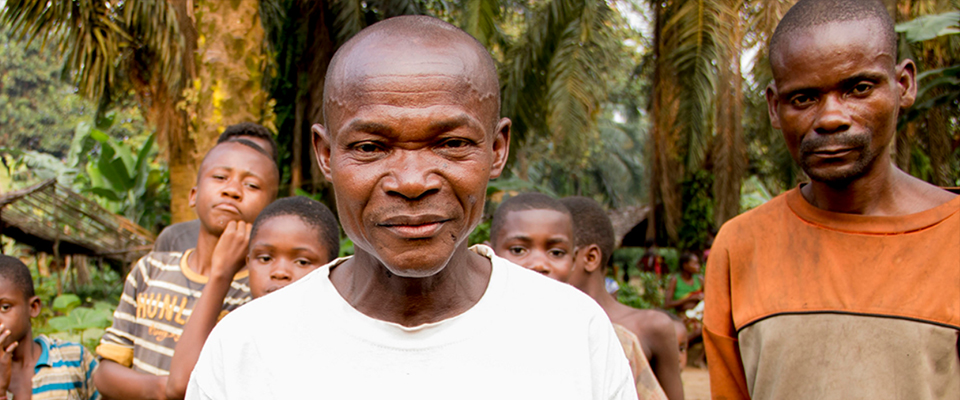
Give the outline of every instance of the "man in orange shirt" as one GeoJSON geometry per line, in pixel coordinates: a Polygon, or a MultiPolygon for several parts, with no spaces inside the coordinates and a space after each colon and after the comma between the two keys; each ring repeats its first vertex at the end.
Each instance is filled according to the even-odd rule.
{"type": "Polygon", "coordinates": [[[915,65],[910,59],[897,62],[897,41],[892,22],[882,3],[866,0],[801,0],[785,15],[771,40],[769,57],[775,79],[766,92],[772,125],[781,130],[791,154],[812,180],[723,225],[707,264],[704,332],[713,396],[718,399],[960,399],[960,198],[905,173],[892,165],[889,146],[896,131],[898,111],[912,106],[916,96],[915,65]]]}

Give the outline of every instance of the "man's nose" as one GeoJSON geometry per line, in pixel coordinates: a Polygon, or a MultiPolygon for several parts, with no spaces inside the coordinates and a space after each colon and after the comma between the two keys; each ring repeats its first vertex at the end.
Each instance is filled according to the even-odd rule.
{"type": "Polygon", "coordinates": [[[815,123],[814,130],[819,134],[828,134],[844,132],[850,128],[851,123],[847,108],[843,99],[838,95],[826,95],[823,98],[818,117],[815,123]]]}
{"type": "Polygon", "coordinates": [[[418,200],[430,194],[438,192],[443,184],[438,174],[439,170],[436,164],[429,159],[429,155],[422,154],[422,152],[431,150],[397,150],[394,162],[387,164],[390,169],[388,178],[384,180],[383,189],[391,194],[398,195],[409,200],[418,200]]]}

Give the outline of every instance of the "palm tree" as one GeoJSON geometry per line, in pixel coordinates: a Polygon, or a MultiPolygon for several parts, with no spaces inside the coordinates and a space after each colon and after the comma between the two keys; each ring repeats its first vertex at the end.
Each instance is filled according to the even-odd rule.
{"type": "Polygon", "coordinates": [[[68,1],[11,0],[6,2],[0,19],[23,37],[32,40],[52,40],[64,56],[64,76],[76,83],[82,94],[99,102],[101,112],[130,92],[134,93],[148,122],[154,126],[168,162],[171,178],[171,208],[173,221],[194,218],[187,203],[187,195],[194,182],[200,157],[212,146],[217,135],[228,125],[243,121],[254,121],[269,124],[272,115],[263,85],[263,71],[267,60],[257,2],[222,2],[210,0],[141,0],[107,1],[80,0],[68,1]]]}

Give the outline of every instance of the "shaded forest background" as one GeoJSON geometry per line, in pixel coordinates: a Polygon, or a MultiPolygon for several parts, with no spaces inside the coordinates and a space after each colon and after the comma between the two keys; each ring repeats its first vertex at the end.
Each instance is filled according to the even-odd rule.
{"type": "MultiPolygon", "coordinates": [[[[536,190],[561,196],[590,195],[612,210],[649,204],[648,237],[682,249],[701,249],[721,223],[804,180],[777,132],[769,126],[763,90],[772,78],[765,57],[767,39],[793,0],[642,1],[524,0],[230,0],[7,0],[0,17],[0,129],[1,187],[14,189],[52,177],[155,232],[171,222],[195,218],[185,201],[201,158],[226,126],[243,121],[259,122],[275,132],[281,148],[282,195],[307,194],[333,204],[330,186],[318,171],[309,149],[310,125],[322,122],[321,90],[327,65],[337,48],[364,27],[383,19],[404,14],[430,14],[461,27],[483,43],[499,65],[504,114],[515,122],[507,176],[492,182],[489,192],[494,203],[506,192],[536,190]]],[[[918,61],[921,91],[917,106],[901,116],[894,157],[901,169],[940,186],[960,186],[960,1],[956,0],[885,1],[898,24],[901,56],[918,61]]]]}

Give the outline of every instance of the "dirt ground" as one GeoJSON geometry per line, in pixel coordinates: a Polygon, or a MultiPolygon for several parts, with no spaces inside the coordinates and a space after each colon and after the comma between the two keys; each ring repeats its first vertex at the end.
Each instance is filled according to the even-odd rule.
{"type": "Polygon", "coordinates": [[[684,394],[685,400],[710,400],[709,378],[707,369],[703,369],[694,367],[687,367],[682,372],[682,379],[684,390],[684,394]]]}

